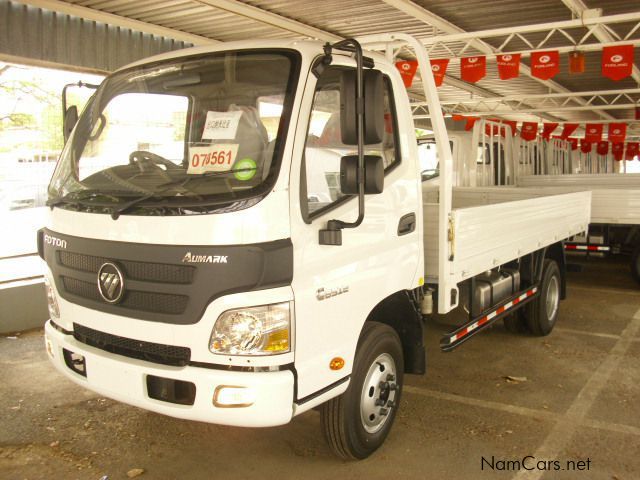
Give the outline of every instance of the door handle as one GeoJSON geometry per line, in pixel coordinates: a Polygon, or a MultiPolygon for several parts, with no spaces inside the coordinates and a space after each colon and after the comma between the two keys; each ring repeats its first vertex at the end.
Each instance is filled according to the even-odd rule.
{"type": "Polygon", "coordinates": [[[416,217],[415,213],[410,213],[401,217],[399,221],[397,233],[399,237],[400,236],[408,234],[414,231],[416,227],[416,217]]]}

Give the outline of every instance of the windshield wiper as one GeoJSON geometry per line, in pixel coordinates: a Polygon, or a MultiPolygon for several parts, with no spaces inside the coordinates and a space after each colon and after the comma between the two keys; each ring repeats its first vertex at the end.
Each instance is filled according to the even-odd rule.
{"type": "Polygon", "coordinates": [[[52,208],[58,205],[65,204],[70,204],[77,205],[82,204],[84,200],[94,199],[100,197],[105,197],[116,202],[120,199],[114,195],[123,195],[131,196],[131,194],[136,192],[118,191],[106,191],[94,189],[86,189],[84,190],[70,192],[64,195],[51,199],[47,200],[46,205],[52,208]]]}

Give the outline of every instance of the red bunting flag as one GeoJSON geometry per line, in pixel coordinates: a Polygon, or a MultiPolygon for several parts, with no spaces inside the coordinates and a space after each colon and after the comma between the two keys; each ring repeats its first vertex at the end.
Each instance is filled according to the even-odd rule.
{"type": "Polygon", "coordinates": [[[499,76],[501,80],[507,80],[513,78],[517,78],[519,75],[519,71],[521,54],[505,54],[497,56],[497,65],[499,76]]]}
{"type": "Polygon", "coordinates": [[[515,136],[517,132],[517,121],[506,120],[502,120],[502,123],[507,126],[511,128],[511,132],[512,136],[515,136]]]}
{"type": "Polygon", "coordinates": [[[493,136],[497,136],[499,133],[501,137],[505,137],[505,127],[496,125],[492,123],[486,123],[485,126],[485,135],[490,136],[495,135],[493,136]]]}
{"type": "Polygon", "coordinates": [[[585,127],[585,140],[591,142],[598,142],[602,140],[603,124],[591,124],[587,123],[585,127]]]}
{"type": "Polygon", "coordinates": [[[436,59],[431,61],[431,67],[435,82],[437,88],[442,85],[449,61],[449,59],[436,59]]]}
{"type": "Polygon", "coordinates": [[[575,151],[578,147],[578,138],[573,137],[565,139],[571,144],[571,149],[575,151]]]}
{"type": "Polygon", "coordinates": [[[531,55],[531,72],[533,76],[543,80],[547,80],[559,73],[559,51],[543,51],[541,52],[533,52],[531,55]]]}
{"type": "Polygon", "coordinates": [[[462,80],[471,83],[475,83],[485,77],[486,73],[486,56],[475,56],[473,57],[465,57],[461,59],[460,67],[462,80]]]}
{"type": "Polygon", "coordinates": [[[532,141],[536,139],[538,130],[538,124],[535,122],[523,122],[521,129],[521,133],[520,134],[522,139],[528,141],[532,141]]]}
{"type": "Polygon", "coordinates": [[[408,61],[400,61],[395,63],[396,67],[399,71],[403,80],[405,87],[409,88],[412,84],[412,82],[418,67],[418,62],[414,60],[408,61]]]}
{"type": "Polygon", "coordinates": [[[469,131],[473,129],[474,126],[476,121],[479,120],[479,117],[467,116],[465,116],[457,114],[453,114],[451,118],[455,121],[466,121],[466,123],[464,129],[465,131],[469,131]]]}
{"type": "Polygon", "coordinates": [[[558,123],[543,123],[543,128],[542,137],[546,140],[548,141],[550,139],[551,135],[556,128],[558,127],[558,123]]]}
{"type": "Polygon", "coordinates": [[[565,123],[564,126],[562,134],[560,136],[561,139],[566,139],[571,135],[572,135],[574,131],[578,128],[579,124],[575,123],[565,123]]]}
{"type": "Polygon", "coordinates": [[[479,120],[479,117],[468,116],[466,119],[465,131],[469,131],[472,130],[477,120],[479,120]]]}
{"type": "Polygon", "coordinates": [[[584,73],[585,69],[585,57],[584,52],[578,51],[573,51],[569,53],[569,71],[571,74],[584,73]]]}
{"type": "Polygon", "coordinates": [[[602,51],[602,74],[607,77],[615,81],[621,80],[631,75],[634,62],[634,49],[633,45],[617,45],[615,46],[604,47],[602,51]]]}
{"type": "Polygon", "coordinates": [[[627,123],[610,123],[608,126],[608,140],[611,142],[624,142],[626,137],[627,123]]]}
{"type": "Polygon", "coordinates": [[[624,144],[622,143],[613,143],[611,149],[613,156],[616,161],[621,161],[623,158],[624,148],[624,144]]]}
{"type": "Polygon", "coordinates": [[[580,148],[581,152],[586,154],[591,152],[592,148],[592,143],[588,142],[583,139],[580,142],[580,148]]]}
{"type": "Polygon", "coordinates": [[[632,160],[637,156],[640,154],[640,143],[638,142],[630,142],[626,144],[625,159],[628,160],[632,160]]]}
{"type": "Polygon", "coordinates": [[[609,151],[609,142],[607,141],[599,141],[597,144],[597,153],[600,155],[607,155],[609,151]]]}

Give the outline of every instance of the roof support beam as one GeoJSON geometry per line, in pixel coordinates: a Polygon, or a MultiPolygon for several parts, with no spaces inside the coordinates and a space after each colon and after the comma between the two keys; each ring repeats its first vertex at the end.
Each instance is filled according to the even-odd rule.
{"type": "Polygon", "coordinates": [[[329,41],[335,41],[340,40],[343,38],[331,33],[268,11],[234,0],[195,0],[199,3],[207,5],[259,22],[306,37],[329,41]]]}
{"type": "Polygon", "coordinates": [[[165,37],[198,45],[209,45],[215,43],[219,43],[217,40],[145,22],[140,21],[117,15],[73,4],[58,0],[11,0],[13,1],[38,8],[57,12],[89,20],[119,27],[126,28],[153,35],[165,37]]]}
{"type": "MultiPolygon", "coordinates": [[[[409,0],[383,0],[384,2],[405,13],[448,34],[447,36],[435,37],[436,38],[448,38],[450,34],[458,36],[465,35],[473,36],[473,33],[466,32],[461,28],[430,12],[409,0]]],[[[558,93],[570,93],[570,90],[554,81],[547,81],[539,79],[533,76],[530,69],[527,65],[521,64],[520,71],[527,76],[558,93]]],[[[496,54],[501,52],[498,49],[479,39],[475,39],[470,41],[470,46],[485,54],[496,54]]],[[[596,112],[604,118],[613,119],[614,117],[605,112],[596,112]]],[[[430,43],[435,39],[433,37],[423,40],[430,43]]]]}

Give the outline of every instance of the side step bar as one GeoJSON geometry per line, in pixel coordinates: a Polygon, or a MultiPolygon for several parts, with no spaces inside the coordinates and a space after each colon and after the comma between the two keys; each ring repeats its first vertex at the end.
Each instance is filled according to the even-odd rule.
{"type": "Polygon", "coordinates": [[[445,352],[451,351],[476,334],[482,331],[499,319],[512,313],[523,305],[535,299],[539,294],[537,285],[523,290],[504,300],[492,308],[489,312],[471,320],[454,331],[447,334],[442,337],[440,343],[441,350],[445,352]]]}
{"type": "Polygon", "coordinates": [[[609,245],[595,244],[580,243],[570,242],[564,242],[564,249],[567,251],[592,252],[610,252],[611,248],[609,245]]]}

